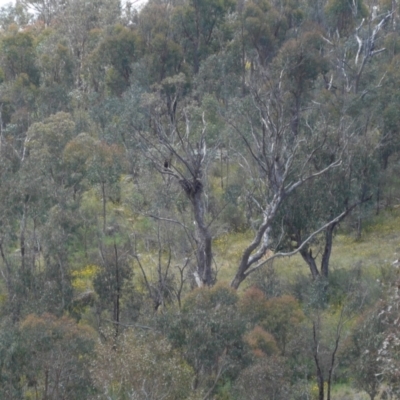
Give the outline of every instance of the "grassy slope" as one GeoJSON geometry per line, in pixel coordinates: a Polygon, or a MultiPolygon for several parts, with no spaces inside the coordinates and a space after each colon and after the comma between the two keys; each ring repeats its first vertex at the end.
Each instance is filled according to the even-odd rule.
{"type": "MultiPolygon", "coordinates": [[[[364,227],[361,239],[357,239],[351,234],[340,232],[335,236],[330,266],[332,268],[346,268],[360,263],[364,267],[373,273],[383,266],[387,266],[400,257],[400,207],[383,211],[377,216],[373,216],[364,227]]],[[[222,281],[230,281],[233,277],[242,251],[252,238],[251,233],[228,234],[216,240],[214,244],[215,257],[218,270],[218,279],[222,281]]],[[[277,271],[287,277],[299,272],[308,273],[308,268],[300,256],[296,255],[292,257],[276,260],[275,265],[277,271]]]]}

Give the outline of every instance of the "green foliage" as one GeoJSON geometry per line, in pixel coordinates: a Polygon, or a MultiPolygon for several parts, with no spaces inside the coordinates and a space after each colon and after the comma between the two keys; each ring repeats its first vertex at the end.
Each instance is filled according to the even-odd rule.
{"type": "Polygon", "coordinates": [[[245,320],[247,320],[253,324],[257,324],[266,317],[266,312],[267,300],[263,292],[255,287],[249,287],[240,298],[238,305],[239,310],[245,320]]]}
{"type": "Polygon", "coordinates": [[[13,5],[10,2],[9,4],[0,8],[0,24],[2,29],[6,30],[10,28],[10,26],[14,25],[19,26],[23,26],[27,25],[30,21],[31,17],[23,5],[19,4],[13,5]]]}
{"type": "Polygon", "coordinates": [[[39,72],[36,66],[35,59],[36,57],[34,45],[34,36],[28,32],[19,32],[17,26],[11,26],[7,34],[2,37],[1,44],[2,54],[1,63],[4,73],[8,80],[13,80],[24,74],[26,75],[29,82],[37,86],[39,83],[39,72]]]}
{"type": "Polygon", "coordinates": [[[296,328],[298,328],[305,317],[297,300],[293,297],[288,295],[281,296],[283,297],[272,298],[267,301],[265,306],[266,310],[266,316],[262,323],[263,328],[274,335],[277,341],[278,346],[283,356],[285,353],[286,347],[288,343],[296,334],[296,328]]]}
{"type": "Polygon", "coordinates": [[[100,245],[99,253],[100,251],[99,268],[93,280],[93,287],[98,296],[97,302],[101,310],[108,310],[113,312],[113,320],[117,323],[119,323],[119,315],[114,314],[121,311],[116,309],[123,306],[116,303],[121,302],[123,297],[129,298],[129,295],[134,295],[132,284],[132,280],[133,272],[131,264],[128,257],[129,249],[127,238],[117,233],[110,237],[105,237],[100,245]]]}
{"type": "Polygon", "coordinates": [[[64,166],[62,162],[62,154],[65,146],[74,136],[75,125],[70,115],[66,113],[61,112],[51,116],[42,122],[33,124],[27,133],[27,140],[30,153],[29,162],[39,169],[41,176],[49,173],[53,175],[53,179],[60,183],[63,178],[64,172],[64,166]]]}
{"type": "Polygon", "coordinates": [[[288,81],[287,88],[295,98],[302,96],[311,88],[313,83],[320,74],[325,74],[328,70],[328,60],[322,55],[323,42],[321,34],[318,30],[305,31],[300,37],[286,41],[282,46],[274,64],[278,74],[283,70],[288,81]]]}
{"type": "Polygon", "coordinates": [[[355,326],[345,347],[342,351],[344,360],[346,360],[349,367],[352,371],[352,377],[354,386],[359,389],[366,391],[372,400],[377,395],[381,381],[380,374],[383,367],[379,355],[379,351],[382,346],[384,338],[384,327],[382,319],[377,309],[373,309],[365,311],[357,320],[355,326]]]}
{"type": "Polygon", "coordinates": [[[287,399],[290,392],[289,383],[286,379],[285,369],[283,361],[278,357],[263,357],[256,363],[243,370],[242,371],[234,387],[233,394],[235,399],[239,399],[248,398],[260,400],[267,398],[282,399],[287,399]]]}
{"type": "Polygon", "coordinates": [[[24,391],[26,397],[31,393],[36,393],[48,399],[57,399],[64,397],[75,399],[87,398],[95,391],[89,374],[88,359],[94,348],[94,338],[93,331],[88,327],[78,326],[76,322],[66,317],[58,318],[50,314],[43,314],[41,317],[31,314],[20,324],[21,335],[27,354],[27,359],[23,369],[27,382],[27,386],[24,391]]]}
{"type": "Polygon", "coordinates": [[[17,327],[11,324],[9,320],[3,319],[0,332],[0,393],[2,397],[12,400],[22,399],[23,393],[23,386],[22,382],[23,370],[25,364],[29,358],[20,333],[17,327]]]}
{"type": "Polygon", "coordinates": [[[233,8],[234,3],[230,0],[221,0],[223,1],[210,0],[200,1],[194,0],[183,4],[175,8],[173,15],[174,30],[180,36],[182,45],[186,58],[192,62],[193,70],[197,74],[200,65],[200,61],[216,48],[219,48],[218,43],[213,34],[220,27],[224,20],[225,15],[233,8]]]}
{"type": "Polygon", "coordinates": [[[217,374],[221,370],[222,376],[234,378],[240,370],[242,365],[246,363],[247,356],[246,347],[242,336],[245,330],[245,324],[238,314],[237,309],[237,303],[238,297],[235,291],[225,285],[219,284],[211,288],[202,288],[194,290],[185,298],[180,312],[171,312],[161,317],[159,322],[163,330],[173,346],[180,349],[188,363],[192,366],[201,384],[204,385],[208,374],[217,374]]]}
{"type": "Polygon", "coordinates": [[[274,2],[267,0],[254,0],[256,1],[246,2],[242,17],[243,18],[244,36],[243,38],[246,46],[250,49],[255,49],[258,55],[260,63],[264,65],[271,61],[284,41],[289,30],[296,27],[301,23],[302,17],[302,13],[295,1],[284,1],[279,4],[274,4],[274,2]]]}
{"type": "Polygon", "coordinates": [[[87,66],[92,71],[91,75],[92,83],[97,90],[101,85],[105,84],[111,95],[120,95],[130,86],[131,64],[140,52],[140,40],[136,34],[129,29],[117,24],[99,44],[97,48],[91,56],[92,63],[87,66]]]}
{"type": "Polygon", "coordinates": [[[106,184],[114,184],[118,181],[119,177],[124,171],[124,158],[123,149],[115,143],[110,145],[103,141],[96,141],[91,148],[91,151],[89,157],[86,161],[87,175],[89,180],[94,183],[106,184]]]}
{"type": "Polygon", "coordinates": [[[326,15],[329,22],[330,26],[333,30],[337,29],[339,33],[347,37],[357,22],[368,15],[367,7],[364,4],[362,0],[358,0],[352,3],[345,0],[329,0],[326,5],[325,8],[326,15]]]}
{"type": "Polygon", "coordinates": [[[167,77],[178,74],[183,68],[183,52],[181,46],[177,43],[173,33],[173,27],[171,17],[172,9],[166,4],[148,2],[140,14],[139,25],[139,31],[144,44],[145,54],[144,58],[149,71],[149,78],[151,82],[160,82],[167,77]]]}
{"type": "Polygon", "coordinates": [[[57,113],[59,111],[69,111],[69,103],[68,92],[73,89],[75,61],[67,42],[64,38],[60,37],[59,33],[51,29],[47,29],[43,33],[37,45],[37,63],[40,74],[40,79],[41,83],[39,91],[39,107],[41,115],[46,116],[57,113]]]}
{"type": "Polygon", "coordinates": [[[163,397],[170,400],[186,399],[191,398],[191,383],[194,378],[193,370],[183,359],[179,352],[173,350],[165,339],[151,332],[141,338],[133,331],[127,331],[120,337],[117,345],[107,342],[99,343],[96,348],[96,357],[92,363],[92,375],[97,387],[100,399],[129,399],[133,398],[142,399],[163,397]]]}
{"type": "Polygon", "coordinates": [[[245,336],[245,340],[253,351],[254,355],[258,357],[270,356],[278,353],[278,348],[275,340],[273,336],[269,333],[259,326],[256,326],[252,331],[248,332],[245,336]]]}

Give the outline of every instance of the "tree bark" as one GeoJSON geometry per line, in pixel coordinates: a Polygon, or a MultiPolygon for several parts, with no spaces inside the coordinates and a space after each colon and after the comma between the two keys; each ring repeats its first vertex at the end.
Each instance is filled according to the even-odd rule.
{"type": "Polygon", "coordinates": [[[336,353],[338,349],[340,338],[340,334],[338,334],[335,341],[335,346],[331,356],[331,363],[328,374],[327,391],[327,400],[331,400],[331,392],[332,378],[335,360],[336,353]]]}
{"type": "Polygon", "coordinates": [[[276,194],[273,199],[264,212],[264,219],[257,231],[255,237],[252,242],[244,251],[236,274],[230,286],[237,290],[239,286],[246,278],[250,268],[264,256],[269,244],[269,235],[272,221],[275,217],[279,207],[285,196],[283,192],[276,194]],[[256,252],[252,255],[255,250],[256,252]]]}
{"type": "Polygon", "coordinates": [[[238,289],[240,285],[246,278],[246,271],[251,267],[252,261],[256,262],[255,258],[250,255],[257,249],[260,244],[269,226],[268,218],[266,218],[256,234],[256,236],[251,244],[247,247],[243,253],[237,272],[231,284],[234,289],[238,289]]]}
{"type": "Polygon", "coordinates": [[[102,194],[103,218],[103,233],[105,233],[106,227],[106,197],[105,188],[105,184],[103,181],[101,184],[102,194]]]}
{"type": "MultiPolygon", "coordinates": [[[[332,251],[333,243],[333,237],[335,229],[339,223],[345,219],[351,212],[355,208],[365,202],[370,200],[372,197],[370,196],[366,198],[354,203],[343,212],[340,217],[336,219],[333,223],[328,226],[325,231],[325,242],[324,249],[319,271],[315,260],[316,258],[312,256],[311,250],[307,248],[300,251],[301,256],[308,265],[310,269],[313,280],[320,276],[327,279],[329,276],[329,267],[330,259],[332,251]]],[[[302,242],[302,238],[297,234],[297,241],[298,247],[302,242]]]]}
{"type": "Polygon", "coordinates": [[[312,255],[311,249],[305,248],[304,249],[300,251],[300,253],[303,259],[308,265],[310,269],[313,280],[317,279],[318,278],[320,274],[318,270],[318,268],[316,264],[315,259],[312,255]]]}
{"type": "MultiPolygon", "coordinates": [[[[6,271],[0,270],[1,274],[5,280],[6,284],[8,299],[12,299],[13,297],[13,288],[11,274],[12,269],[10,264],[4,252],[3,246],[2,239],[0,239],[0,254],[2,259],[5,266],[6,271]]],[[[17,321],[19,317],[19,305],[15,305],[12,301],[10,304],[12,312],[12,317],[13,323],[17,321]]]]}
{"type": "Polygon", "coordinates": [[[114,313],[115,337],[117,337],[119,333],[120,311],[120,295],[121,287],[119,273],[119,267],[118,252],[116,243],[114,238],[114,245],[115,265],[116,283],[116,287],[114,303],[114,313]]]}
{"type": "Polygon", "coordinates": [[[197,255],[197,277],[199,281],[198,284],[210,286],[213,282],[212,269],[212,238],[208,227],[205,222],[205,214],[203,198],[203,191],[201,187],[191,196],[191,200],[193,208],[196,227],[197,255]]]}
{"type": "Polygon", "coordinates": [[[318,348],[319,346],[316,329],[315,322],[313,322],[313,334],[314,350],[314,354],[313,354],[315,362],[317,373],[318,395],[318,400],[324,400],[324,382],[323,373],[319,360],[318,348]]]}
{"type": "Polygon", "coordinates": [[[335,223],[331,225],[326,229],[325,238],[325,245],[321,263],[321,274],[324,278],[328,278],[329,270],[329,263],[332,250],[333,242],[333,236],[334,230],[337,225],[337,223],[335,223]]]}
{"type": "Polygon", "coordinates": [[[25,273],[26,268],[25,267],[25,235],[26,229],[27,209],[27,202],[29,198],[28,196],[28,198],[24,203],[23,208],[23,212],[20,227],[20,245],[21,265],[21,271],[24,282],[26,278],[25,273]]]}

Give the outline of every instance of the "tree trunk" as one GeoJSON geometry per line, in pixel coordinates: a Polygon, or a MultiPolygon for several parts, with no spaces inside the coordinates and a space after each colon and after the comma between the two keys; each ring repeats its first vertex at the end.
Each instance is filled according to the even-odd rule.
{"type": "Polygon", "coordinates": [[[245,280],[246,276],[243,271],[242,273],[243,268],[239,267],[239,269],[231,283],[231,287],[235,289],[238,289],[241,283],[245,280]]]}
{"type": "Polygon", "coordinates": [[[195,8],[195,15],[196,35],[194,39],[193,40],[194,60],[194,73],[197,74],[199,70],[199,66],[200,62],[199,57],[200,42],[201,38],[200,31],[200,19],[198,6],[197,2],[194,2],[195,8]]]}
{"type": "Polygon", "coordinates": [[[333,243],[333,233],[335,228],[337,224],[332,224],[326,229],[325,238],[325,246],[322,258],[321,265],[321,274],[324,278],[328,278],[329,270],[329,264],[333,243]]]}
{"type": "Polygon", "coordinates": [[[49,371],[46,367],[45,374],[45,378],[44,391],[43,400],[47,400],[48,398],[49,379],[49,371]]]}
{"type": "Polygon", "coordinates": [[[106,228],[106,199],[105,188],[105,184],[103,181],[101,184],[102,193],[102,197],[103,215],[103,233],[105,232],[106,228]]]}
{"type": "Polygon", "coordinates": [[[303,259],[308,265],[310,269],[312,276],[313,280],[317,279],[320,275],[316,264],[315,259],[312,255],[311,249],[305,248],[304,249],[300,251],[300,253],[303,259]]]}
{"type": "Polygon", "coordinates": [[[339,344],[340,339],[340,335],[339,335],[336,337],[335,346],[331,356],[331,363],[328,374],[327,391],[327,400],[331,400],[331,392],[332,378],[335,361],[336,352],[337,352],[339,344]]]}
{"type": "Polygon", "coordinates": [[[61,292],[61,305],[63,311],[65,308],[65,275],[64,266],[62,261],[60,257],[58,255],[58,261],[60,270],[60,274],[61,292]]]}
{"type": "Polygon", "coordinates": [[[114,248],[115,262],[116,290],[115,294],[114,307],[115,337],[117,337],[119,333],[120,311],[120,293],[121,287],[119,275],[119,268],[118,253],[116,243],[114,239],[114,248]]]}
{"type": "Polygon", "coordinates": [[[212,238],[205,220],[205,214],[204,205],[202,197],[203,190],[200,188],[195,192],[191,198],[196,226],[197,257],[197,275],[196,277],[200,286],[205,285],[209,286],[213,284],[212,269],[212,238]]]}
{"type": "Polygon", "coordinates": [[[231,284],[234,289],[238,289],[239,285],[247,278],[248,272],[252,265],[261,259],[264,255],[267,248],[269,234],[270,228],[270,220],[269,216],[266,216],[263,223],[258,230],[254,239],[252,243],[247,247],[243,253],[237,272],[231,284]],[[252,255],[255,250],[257,252],[252,255]]]}
{"type": "Polygon", "coordinates": [[[193,58],[193,65],[194,73],[197,74],[199,70],[199,45],[196,39],[195,42],[193,46],[194,53],[193,58]]]}
{"type": "Polygon", "coordinates": [[[243,282],[251,271],[251,267],[260,260],[261,260],[268,248],[269,240],[269,235],[271,228],[271,223],[276,215],[278,209],[284,198],[284,192],[276,194],[264,213],[264,217],[263,222],[258,229],[252,242],[244,251],[236,274],[231,284],[234,289],[238,289],[239,285],[243,282]]]}
{"type": "Polygon", "coordinates": [[[323,373],[320,364],[319,359],[318,348],[319,344],[317,338],[317,334],[316,329],[315,322],[313,322],[313,330],[314,352],[314,359],[316,367],[317,373],[318,394],[318,400],[324,400],[324,382],[323,373]]]}
{"type": "Polygon", "coordinates": [[[22,278],[25,283],[26,276],[25,273],[25,236],[26,229],[27,209],[27,201],[25,201],[23,207],[23,212],[20,227],[20,246],[21,264],[21,268],[22,278]]]}
{"type": "MultiPolygon", "coordinates": [[[[11,274],[12,269],[10,264],[8,260],[5,255],[3,247],[2,240],[0,240],[0,254],[2,259],[5,266],[5,274],[3,270],[0,270],[3,277],[6,283],[6,286],[8,299],[13,299],[13,287],[12,283],[11,274]]],[[[12,312],[12,318],[13,322],[17,322],[19,315],[19,309],[18,304],[16,308],[12,301],[10,305],[12,312]]]]}
{"type": "Polygon", "coordinates": [[[379,215],[380,211],[380,201],[381,187],[381,183],[379,180],[378,185],[377,191],[376,208],[376,215],[379,215]]]}
{"type": "MultiPolygon", "coordinates": [[[[305,262],[309,265],[310,269],[313,279],[316,279],[319,275],[326,279],[328,278],[329,274],[329,265],[333,244],[333,236],[335,229],[339,223],[345,219],[355,207],[360,206],[361,208],[361,204],[371,199],[371,195],[370,197],[366,198],[359,202],[353,204],[344,212],[340,218],[326,228],[325,235],[325,244],[319,272],[315,260],[312,256],[311,250],[308,252],[306,248],[300,252],[305,262]]],[[[297,240],[300,246],[301,241],[300,236],[297,240]]]]}
{"type": "Polygon", "coordinates": [[[252,243],[247,247],[243,253],[236,275],[231,283],[231,287],[237,290],[240,285],[246,278],[246,272],[249,268],[251,264],[251,255],[253,251],[257,249],[268,227],[268,226],[265,222],[259,229],[252,243]]]}
{"type": "Polygon", "coordinates": [[[357,231],[356,236],[357,240],[359,240],[361,239],[362,231],[362,220],[361,205],[359,205],[359,207],[357,219],[357,231]]]}

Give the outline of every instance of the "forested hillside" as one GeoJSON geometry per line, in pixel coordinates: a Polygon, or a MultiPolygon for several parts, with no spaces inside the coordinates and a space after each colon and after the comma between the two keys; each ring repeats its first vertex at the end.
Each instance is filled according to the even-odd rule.
{"type": "Polygon", "coordinates": [[[308,400],[396,398],[400,395],[400,354],[398,278],[400,177],[400,1],[388,0],[151,0],[139,10],[118,0],[22,0],[0,10],[0,399],[15,400],[151,399],[156,400],[308,400]]]}

